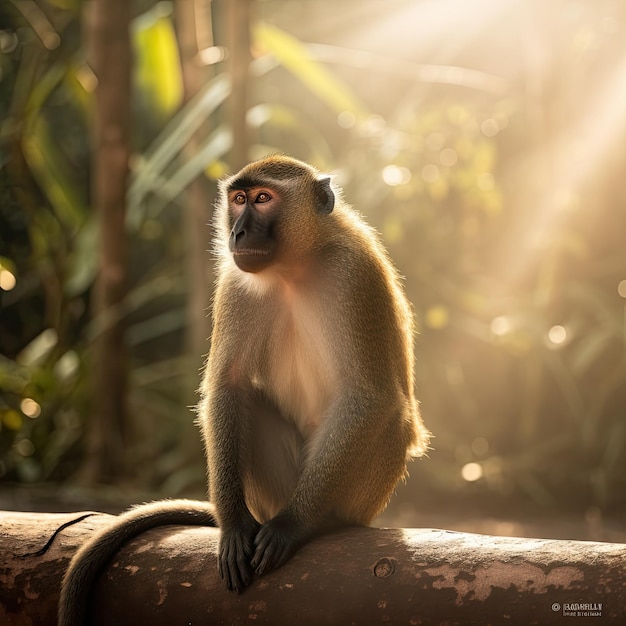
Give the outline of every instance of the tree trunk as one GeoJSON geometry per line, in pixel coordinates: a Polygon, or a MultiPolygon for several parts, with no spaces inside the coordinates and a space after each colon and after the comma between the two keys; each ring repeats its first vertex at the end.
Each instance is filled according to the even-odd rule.
{"type": "Polygon", "coordinates": [[[228,50],[229,56],[228,63],[231,82],[231,92],[229,103],[230,124],[233,140],[230,157],[230,164],[234,173],[247,163],[248,157],[249,142],[246,117],[248,108],[248,96],[250,80],[249,69],[251,56],[250,51],[250,0],[231,0],[228,4],[227,26],[228,30],[228,50]]]}
{"type": "Polygon", "coordinates": [[[87,55],[96,77],[94,125],[92,139],[92,169],[91,174],[92,204],[99,217],[100,229],[99,254],[99,270],[94,289],[93,311],[95,326],[95,336],[93,344],[91,422],[88,427],[87,479],[99,481],[108,481],[126,474],[119,456],[125,442],[127,375],[125,333],[122,306],[126,295],[127,249],[125,221],[130,135],[131,95],[131,55],[129,29],[129,2],[125,0],[92,0],[86,5],[85,36],[89,48],[87,55]]]}
{"type": "MultiPolygon", "coordinates": [[[[624,624],[626,616],[626,544],[494,537],[437,530],[351,528],[322,537],[304,546],[286,566],[258,580],[240,596],[227,591],[217,574],[216,557],[220,530],[207,527],[169,527],[154,529],[129,542],[113,559],[94,589],[91,624],[97,626],[142,624],[175,626],[248,623],[293,626],[396,624],[432,625],[541,624],[564,624],[564,617],[578,617],[571,624],[624,624]]],[[[81,518],[81,514],[0,513],[0,624],[54,626],[60,582],[69,560],[80,544],[109,523],[111,516],[96,513],[62,530],[43,554],[38,553],[62,523],[81,518]]]]}
{"type": "MultiPolygon", "coordinates": [[[[192,181],[185,193],[183,225],[186,242],[187,284],[186,314],[187,322],[185,342],[186,362],[184,406],[195,405],[198,400],[196,393],[199,383],[203,357],[208,351],[208,340],[210,333],[210,322],[208,314],[210,299],[210,269],[212,265],[209,252],[211,246],[209,225],[211,218],[213,199],[208,197],[206,182],[200,177],[192,181]]],[[[190,101],[207,82],[209,71],[199,63],[198,24],[211,9],[204,6],[207,0],[177,0],[175,7],[176,28],[180,54],[184,93],[183,102],[190,101]]],[[[192,458],[202,459],[202,447],[197,428],[190,419],[186,422],[181,435],[182,444],[180,449],[185,451],[185,462],[192,458]]],[[[192,159],[197,153],[202,141],[202,134],[199,129],[184,148],[183,154],[186,159],[192,159]]],[[[205,39],[210,36],[210,31],[206,30],[205,39]]]]}
{"type": "MultiPolygon", "coordinates": [[[[209,270],[211,263],[209,252],[210,246],[210,232],[209,227],[213,199],[209,197],[202,178],[196,178],[186,191],[184,220],[187,245],[187,269],[189,288],[187,304],[188,317],[187,338],[187,349],[193,363],[201,367],[202,354],[206,353],[210,327],[207,312],[210,296],[209,270]]],[[[181,61],[184,95],[184,102],[189,102],[207,82],[209,71],[200,64],[196,25],[198,0],[178,0],[175,5],[177,31],[181,61]]],[[[202,141],[201,133],[197,132],[185,146],[184,154],[187,159],[194,158],[202,141]]],[[[198,384],[198,367],[193,371],[194,387],[198,384]]]]}

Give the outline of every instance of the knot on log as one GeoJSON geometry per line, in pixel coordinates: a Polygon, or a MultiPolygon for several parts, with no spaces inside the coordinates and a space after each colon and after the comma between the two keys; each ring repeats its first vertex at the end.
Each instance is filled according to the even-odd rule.
{"type": "Polygon", "coordinates": [[[373,569],[374,576],[381,578],[386,578],[390,576],[394,573],[395,569],[395,561],[393,558],[383,557],[374,564],[373,569]]]}

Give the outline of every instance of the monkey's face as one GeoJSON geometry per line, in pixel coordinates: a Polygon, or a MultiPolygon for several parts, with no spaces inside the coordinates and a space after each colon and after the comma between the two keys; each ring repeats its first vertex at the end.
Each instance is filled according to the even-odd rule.
{"type": "Polygon", "coordinates": [[[238,268],[244,272],[258,273],[274,265],[279,272],[299,272],[311,257],[310,251],[324,239],[322,224],[334,208],[335,198],[329,177],[319,177],[318,173],[305,163],[284,157],[271,157],[252,163],[221,185],[221,207],[227,214],[227,228],[223,235],[228,234],[228,248],[238,268]]]}
{"type": "Polygon", "coordinates": [[[232,188],[228,190],[229,213],[232,226],[229,237],[229,249],[232,254],[236,264],[242,271],[256,273],[268,267],[275,259],[277,249],[276,224],[277,216],[281,203],[281,197],[277,191],[269,187],[254,186],[247,188],[232,188]]]}

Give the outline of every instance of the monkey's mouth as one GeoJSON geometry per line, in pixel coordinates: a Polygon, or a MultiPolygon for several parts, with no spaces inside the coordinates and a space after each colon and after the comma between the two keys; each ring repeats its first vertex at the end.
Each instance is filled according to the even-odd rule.
{"type": "Polygon", "coordinates": [[[256,273],[264,270],[273,262],[274,254],[274,249],[266,247],[262,248],[242,247],[232,251],[234,261],[238,268],[243,271],[252,273],[256,273]]]}
{"type": "Polygon", "coordinates": [[[271,253],[271,251],[267,249],[262,249],[244,248],[242,249],[236,249],[232,252],[234,256],[269,256],[271,253]]]}

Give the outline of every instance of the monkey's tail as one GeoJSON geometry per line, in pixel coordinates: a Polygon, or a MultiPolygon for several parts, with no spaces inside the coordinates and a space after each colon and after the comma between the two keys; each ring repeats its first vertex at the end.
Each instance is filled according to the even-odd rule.
{"type": "Polygon", "coordinates": [[[87,622],[87,612],[94,584],[110,560],[126,542],[142,533],[155,527],[167,525],[195,525],[218,526],[214,507],[211,503],[191,500],[177,499],[157,501],[137,506],[120,515],[111,525],[85,542],[73,557],[63,579],[58,611],[58,626],[84,626],[87,622]]]}

